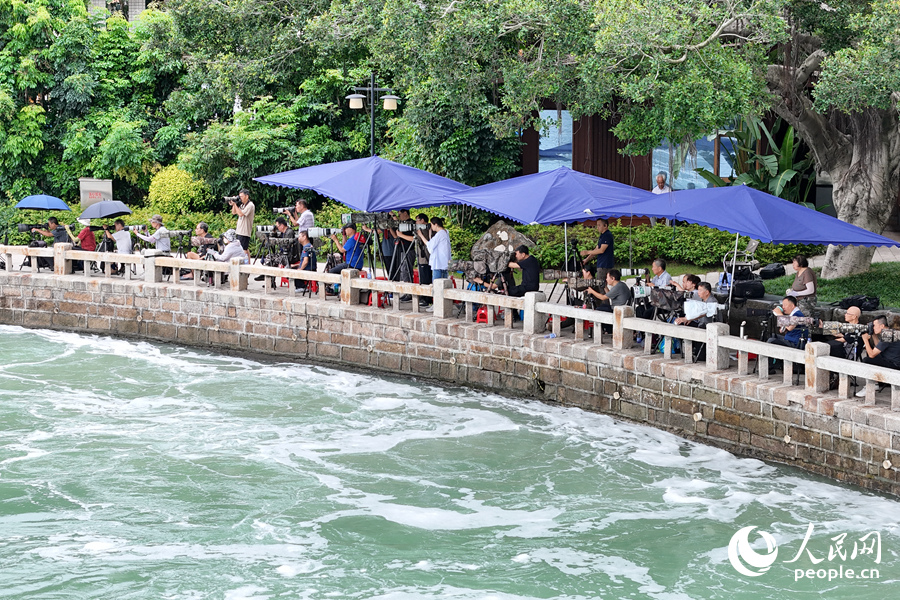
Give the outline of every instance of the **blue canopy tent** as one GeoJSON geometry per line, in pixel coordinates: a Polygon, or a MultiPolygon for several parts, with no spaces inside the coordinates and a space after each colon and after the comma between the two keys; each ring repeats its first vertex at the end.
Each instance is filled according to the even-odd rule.
{"type": "Polygon", "coordinates": [[[788,243],[849,246],[900,246],[898,242],[806,207],[746,186],[723,187],[683,190],[670,194],[654,195],[651,199],[630,205],[621,204],[608,208],[617,214],[629,214],[670,218],[730,232],[736,234],[735,247],[737,252],[738,237],[742,235],[767,243],[784,244],[788,243]]]}
{"type": "Polygon", "coordinates": [[[448,199],[446,195],[467,190],[468,186],[444,177],[378,157],[374,156],[368,158],[349,160],[312,166],[253,179],[264,184],[297,189],[311,189],[326,197],[332,198],[355,210],[366,212],[383,212],[405,208],[457,204],[454,200],[448,199]]]}
{"type": "Polygon", "coordinates": [[[429,172],[390,161],[376,156],[365,158],[317,165],[253,179],[264,184],[299,189],[311,189],[322,195],[336,200],[355,210],[366,212],[384,212],[406,208],[457,204],[445,195],[466,190],[469,186],[429,172]]]}
{"type": "Polygon", "coordinates": [[[637,188],[573,170],[567,167],[561,167],[553,170],[514,178],[484,185],[447,196],[457,202],[473,206],[494,213],[521,223],[551,225],[591,220],[607,214],[605,205],[612,204],[627,206],[632,202],[653,199],[653,194],[637,188]]]}
{"type": "MultiPolygon", "coordinates": [[[[566,166],[552,170],[487,184],[448,196],[453,200],[485,210],[524,224],[554,225],[593,220],[608,214],[605,208],[607,204],[629,206],[635,202],[652,200],[653,195],[645,190],[576,171],[566,166]]],[[[566,264],[568,264],[568,241],[566,228],[565,238],[566,264]]]]}

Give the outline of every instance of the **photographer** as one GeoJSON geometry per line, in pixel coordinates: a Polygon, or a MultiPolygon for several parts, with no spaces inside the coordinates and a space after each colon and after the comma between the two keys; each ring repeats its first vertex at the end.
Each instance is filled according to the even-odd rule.
{"type": "MultiPolygon", "coordinates": [[[[81,220],[84,225],[82,229],[77,236],[77,246],[78,244],[83,251],[96,251],[97,245],[95,235],[88,224],[90,220],[81,220]]],[[[71,233],[66,225],[67,232],[71,234],[71,233]]]]}
{"type": "Polygon", "coordinates": [[[861,337],[865,346],[866,356],[863,357],[862,362],[878,366],[894,369],[900,369],[900,342],[887,342],[881,340],[881,334],[887,327],[887,320],[885,316],[880,316],[876,318],[871,327],[872,336],[868,331],[862,334],[861,337]],[[871,341],[875,339],[874,345],[871,341]]]}
{"type": "MultiPolygon", "coordinates": [[[[208,232],[208,225],[204,222],[199,222],[194,229],[195,236],[191,239],[191,243],[198,246],[198,252],[189,251],[185,254],[185,258],[195,260],[203,260],[211,250],[214,250],[218,243],[217,238],[210,236],[208,232]]],[[[193,271],[183,274],[180,280],[192,280],[194,277],[193,271]]]]}
{"type": "MultiPolygon", "coordinates": [[[[414,255],[412,251],[415,238],[412,232],[404,233],[398,228],[392,230],[395,240],[395,244],[391,271],[394,275],[393,279],[400,281],[409,283],[413,281],[413,275],[412,275],[414,255]]],[[[404,225],[406,229],[414,230],[415,223],[410,217],[409,209],[399,209],[397,217],[398,223],[404,225]]],[[[412,300],[407,294],[400,298],[404,301],[412,300]]]]}
{"type": "MultiPolygon", "coordinates": [[[[417,229],[417,234],[422,241],[429,255],[429,270],[432,279],[445,279],[449,277],[448,268],[451,255],[451,245],[449,235],[443,225],[443,219],[439,217],[433,217],[430,222],[431,224],[431,234],[427,239],[422,229],[417,229]]],[[[508,264],[511,268],[514,263],[508,264]]],[[[425,215],[421,215],[418,217],[425,217],[425,215]]]]}
{"type": "MultiPolygon", "coordinates": [[[[275,246],[275,251],[270,251],[262,263],[269,266],[289,266],[297,262],[298,258],[296,248],[296,242],[286,245],[281,245],[275,246]]],[[[288,226],[287,221],[284,217],[280,216],[275,219],[275,231],[269,237],[273,239],[292,240],[295,238],[293,230],[288,226]]],[[[266,276],[260,275],[255,278],[255,281],[263,281],[266,276]]],[[[270,278],[273,286],[274,288],[274,278],[270,278]]]]}
{"type": "Polygon", "coordinates": [[[292,224],[295,226],[298,232],[303,232],[307,231],[314,226],[314,214],[309,210],[305,200],[298,200],[295,205],[294,213],[288,213],[292,224]]]}
{"type": "Polygon", "coordinates": [[[367,242],[366,237],[360,233],[358,233],[354,224],[347,224],[342,227],[343,242],[337,239],[336,235],[332,234],[331,238],[335,244],[339,245],[343,260],[344,261],[328,271],[329,273],[336,274],[340,274],[343,269],[354,269],[361,270],[363,266],[364,249],[367,242]]]}
{"type": "Polygon", "coordinates": [[[170,239],[168,230],[163,225],[162,217],[159,215],[154,215],[150,221],[151,227],[155,230],[153,234],[149,235],[144,235],[136,231],[134,232],[137,237],[147,242],[154,243],[156,250],[168,253],[171,251],[170,239]]]}
{"type": "Polygon", "coordinates": [[[229,229],[222,235],[225,242],[224,252],[220,253],[212,248],[208,249],[204,257],[220,262],[229,262],[233,258],[237,258],[246,259],[246,255],[239,239],[234,229],[229,229]]]}
{"type": "MultiPolygon", "coordinates": [[[[124,221],[120,219],[116,219],[114,223],[115,233],[110,233],[108,225],[103,225],[104,237],[115,242],[117,254],[132,254],[132,242],[130,232],[126,230],[124,221]]],[[[125,267],[124,263],[120,265],[112,264],[112,274],[118,274],[124,272],[125,267]]]]}
{"type": "Polygon", "coordinates": [[[53,243],[67,243],[70,241],[69,234],[64,227],[60,226],[56,217],[49,217],[47,223],[47,229],[32,228],[31,233],[37,233],[46,237],[53,236],[53,243]]]}
{"type": "MultiPolygon", "coordinates": [[[[313,271],[317,271],[316,253],[315,249],[308,235],[307,231],[299,231],[298,240],[301,247],[299,270],[313,271]]],[[[309,282],[297,279],[295,281],[295,289],[307,289],[309,282]]]]}
{"type": "Polygon", "coordinates": [[[238,216],[236,227],[236,233],[243,249],[248,252],[251,237],[253,232],[253,224],[255,213],[255,205],[249,200],[249,190],[243,189],[237,194],[241,204],[239,204],[233,200],[228,200],[231,207],[231,213],[238,216]]]}

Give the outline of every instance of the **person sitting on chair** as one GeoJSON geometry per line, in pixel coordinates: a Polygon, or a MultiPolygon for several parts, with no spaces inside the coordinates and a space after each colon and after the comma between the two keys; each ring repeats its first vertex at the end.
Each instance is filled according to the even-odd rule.
{"type": "Polygon", "coordinates": [[[674,280],[673,283],[678,290],[686,292],[686,298],[691,299],[695,299],[699,298],[697,291],[701,280],[697,275],[691,274],[685,274],[682,278],[681,284],[674,280]]]}
{"type": "Polygon", "coordinates": [[[712,294],[711,284],[705,282],[700,282],[697,288],[697,300],[690,300],[685,302],[685,316],[679,317],[675,320],[676,324],[703,328],[714,319],[716,308],[709,305],[717,305],[717,300],[712,294]]]}
{"type": "Polygon", "coordinates": [[[603,302],[596,309],[607,312],[613,312],[614,307],[626,305],[631,297],[631,292],[627,285],[621,281],[621,270],[612,268],[607,271],[606,280],[607,284],[606,293],[599,292],[589,287],[586,291],[603,302]]]}
{"type": "MultiPolygon", "coordinates": [[[[317,271],[316,252],[306,230],[299,232],[298,241],[301,247],[300,263],[297,269],[308,271],[317,271]]],[[[295,279],[295,289],[307,289],[309,282],[304,280],[295,279]]]]}
{"type": "Polygon", "coordinates": [[[342,229],[343,241],[339,241],[335,235],[331,235],[331,239],[337,244],[345,261],[328,270],[330,274],[340,274],[343,269],[352,269],[361,270],[363,266],[365,244],[368,242],[364,235],[357,233],[355,224],[345,224],[342,229]]]}
{"type": "MultiPolygon", "coordinates": [[[[515,260],[508,263],[509,269],[518,269],[522,270],[522,283],[518,285],[509,285],[507,292],[510,297],[524,297],[525,293],[539,291],[541,265],[537,259],[531,256],[528,247],[524,245],[519,245],[515,251],[515,260]]],[[[487,291],[498,289],[499,286],[495,283],[486,283],[480,278],[476,277],[471,280],[476,283],[485,285],[487,291]]]]}
{"type": "MultiPolygon", "coordinates": [[[[799,348],[802,337],[802,330],[796,325],[789,326],[780,328],[780,334],[767,340],[768,343],[795,348],[799,348]]],[[[797,299],[793,296],[785,296],[781,302],[781,306],[773,309],[773,313],[777,316],[786,316],[803,317],[804,315],[797,306],[797,299]]]]}
{"type": "Polygon", "coordinates": [[[867,331],[860,336],[863,341],[866,354],[862,359],[862,362],[873,365],[894,369],[900,369],[900,342],[887,342],[881,340],[881,334],[887,327],[887,321],[885,316],[878,316],[873,323],[873,329],[875,340],[874,346],[871,337],[867,331]]]}
{"type": "Polygon", "coordinates": [[[653,274],[653,276],[647,284],[651,287],[664,287],[672,284],[672,277],[666,270],[666,263],[664,259],[658,258],[652,262],[651,270],[653,274]]]}
{"type": "MultiPolygon", "coordinates": [[[[857,343],[858,337],[853,334],[849,334],[837,333],[834,339],[827,341],[830,348],[830,356],[841,358],[848,358],[848,347],[851,347],[857,343]]],[[[845,313],[844,318],[846,323],[854,325],[859,324],[859,318],[861,315],[861,308],[852,305],[845,313]]]]}

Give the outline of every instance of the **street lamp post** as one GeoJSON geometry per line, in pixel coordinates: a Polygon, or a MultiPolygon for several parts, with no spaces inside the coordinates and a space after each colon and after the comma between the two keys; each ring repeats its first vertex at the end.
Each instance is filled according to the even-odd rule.
{"type": "Polygon", "coordinates": [[[392,92],[380,98],[383,102],[383,110],[396,110],[399,97],[392,95],[393,90],[386,88],[376,88],[375,73],[371,72],[370,87],[353,87],[354,94],[346,96],[349,101],[350,108],[356,110],[363,109],[365,101],[368,101],[370,112],[370,155],[375,156],[375,108],[376,96],[378,92],[392,92]]]}

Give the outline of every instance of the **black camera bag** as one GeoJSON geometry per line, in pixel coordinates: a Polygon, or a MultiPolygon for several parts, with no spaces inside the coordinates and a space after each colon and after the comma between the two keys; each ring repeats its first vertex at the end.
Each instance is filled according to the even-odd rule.
{"type": "Polygon", "coordinates": [[[881,304],[880,298],[863,295],[854,295],[840,300],[840,301],[831,304],[845,310],[854,306],[859,308],[863,311],[871,311],[878,310],[881,304]]]}
{"type": "Polygon", "coordinates": [[[750,268],[746,266],[742,266],[736,268],[734,272],[734,281],[750,280],[755,278],[750,268]]]}
{"type": "Polygon", "coordinates": [[[776,263],[772,263],[761,269],[759,275],[764,280],[774,279],[785,275],[785,269],[783,263],[777,262],[776,263]]]}
{"type": "Polygon", "coordinates": [[[748,280],[740,280],[734,282],[732,298],[745,298],[753,299],[765,297],[765,288],[763,282],[758,279],[752,279],[748,280]]]}

